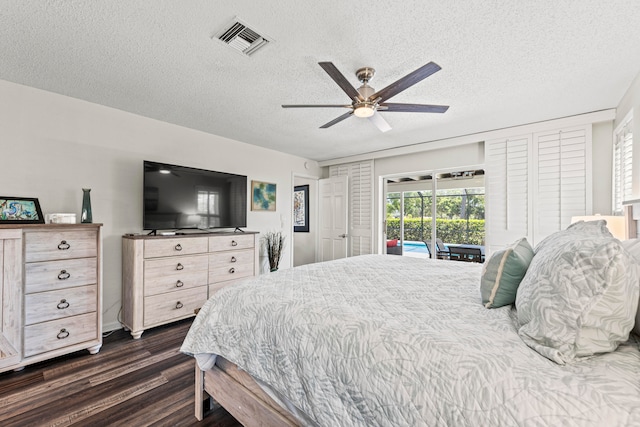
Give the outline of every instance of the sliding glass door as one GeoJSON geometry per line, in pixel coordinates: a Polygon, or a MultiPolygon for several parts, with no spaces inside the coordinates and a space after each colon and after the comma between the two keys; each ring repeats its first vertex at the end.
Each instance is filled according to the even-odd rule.
{"type": "Polygon", "coordinates": [[[400,253],[404,255],[450,259],[449,247],[457,247],[484,249],[484,175],[482,170],[426,174],[417,178],[401,177],[388,180],[386,198],[386,225],[387,241],[398,239],[397,247],[386,253],[400,253]]]}

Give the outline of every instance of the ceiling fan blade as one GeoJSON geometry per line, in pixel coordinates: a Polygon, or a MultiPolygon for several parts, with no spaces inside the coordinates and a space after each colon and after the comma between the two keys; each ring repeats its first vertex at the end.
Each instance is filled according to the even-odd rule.
{"type": "Polygon", "coordinates": [[[377,112],[375,114],[368,118],[368,120],[372,123],[382,132],[386,132],[392,129],[391,128],[391,127],[383,117],[377,112]]]}
{"type": "Polygon", "coordinates": [[[379,105],[378,110],[384,112],[412,112],[435,113],[443,113],[448,110],[449,106],[439,105],[417,104],[391,103],[385,103],[379,105]]]}
{"type": "Polygon", "coordinates": [[[333,63],[329,62],[319,62],[319,64],[329,75],[342,89],[349,97],[351,99],[355,99],[363,101],[364,99],[359,93],[349,82],[339,70],[335,67],[333,63]]]}
{"type": "Polygon", "coordinates": [[[434,62],[430,62],[425,65],[412,72],[370,96],[369,100],[378,100],[377,102],[383,102],[404,90],[428,77],[441,69],[441,67],[434,62]]]}
{"type": "Polygon", "coordinates": [[[282,105],[282,108],[330,108],[334,107],[353,108],[353,106],[351,105],[339,104],[314,104],[312,105],[282,105]]]}
{"type": "Polygon", "coordinates": [[[322,129],[327,128],[348,118],[354,113],[352,112],[348,112],[325,124],[320,127],[322,129]]]}

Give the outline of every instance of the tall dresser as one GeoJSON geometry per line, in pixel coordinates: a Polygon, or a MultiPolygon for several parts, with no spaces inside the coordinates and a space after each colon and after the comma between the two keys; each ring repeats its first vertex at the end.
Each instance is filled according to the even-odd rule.
{"type": "Polygon", "coordinates": [[[26,365],[86,348],[92,354],[97,353],[102,346],[101,321],[101,224],[38,224],[34,225],[0,225],[0,254],[2,326],[0,337],[0,371],[20,368],[26,365]]]}
{"type": "Polygon", "coordinates": [[[201,234],[197,233],[171,236],[153,236],[123,235],[123,323],[135,339],[139,338],[146,329],[194,316],[196,309],[200,308],[215,291],[240,279],[256,275],[259,271],[258,256],[258,234],[253,232],[221,232],[217,233],[201,234]]]}

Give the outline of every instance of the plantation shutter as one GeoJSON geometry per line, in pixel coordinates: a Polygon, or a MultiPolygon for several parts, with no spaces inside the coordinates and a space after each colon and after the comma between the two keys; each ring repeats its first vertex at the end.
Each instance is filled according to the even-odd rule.
{"type": "Polygon", "coordinates": [[[486,245],[488,254],[525,236],[533,246],[552,233],[567,228],[573,216],[591,215],[592,203],[591,160],[591,125],[539,133],[485,142],[486,230],[486,245]]]}
{"type": "Polygon", "coordinates": [[[529,172],[531,135],[489,141],[485,142],[485,180],[486,194],[485,198],[486,208],[485,222],[486,232],[485,244],[490,252],[500,249],[520,238],[529,236],[531,231],[530,210],[530,185],[529,172]]]}
{"type": "Polygon", "coordinates": [[[349,186],[349,256],[354,256],[373,253],[373,161],[330,166],[330,177],[341,176],[348,176],[349,186]]]}
{"type": "Polygon", "coordinates": [[[572,216],[582,216],[591,214],[591,166],[590,145],[587,140],[591,141],[590,128],[582,127],[535,134],[533,140],[534,156],[533,195],[534,209],[533,214],[535,219],[533,240],[535,244],[554,232],[567,228],[570,224],[572,216]]]}
{"type": "Polygon", "coordinates": [[[613,175],[612,179],[613,183],[612,194],[613,192],[613,203],[612,210],[614,214],[623,214],[623,201],[632,199],[632,179],[633,137],[632,130],[633,122],[628,119],[614,132],[613,175]]]}

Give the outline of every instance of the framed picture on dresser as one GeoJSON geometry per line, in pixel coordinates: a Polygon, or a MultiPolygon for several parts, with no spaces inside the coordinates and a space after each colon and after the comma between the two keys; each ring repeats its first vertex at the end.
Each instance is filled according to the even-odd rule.
{"type": "Polygon", "coordinates": [[[38,199],[34,198],[12,197],[0,196],[0,224],[44,224],[44,219],[38,199]]]}

